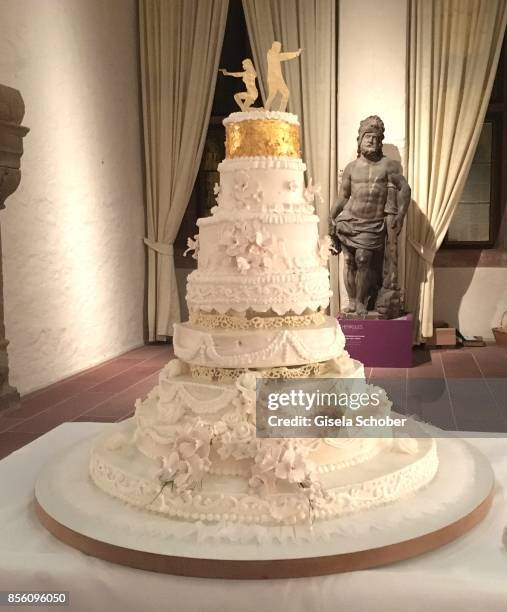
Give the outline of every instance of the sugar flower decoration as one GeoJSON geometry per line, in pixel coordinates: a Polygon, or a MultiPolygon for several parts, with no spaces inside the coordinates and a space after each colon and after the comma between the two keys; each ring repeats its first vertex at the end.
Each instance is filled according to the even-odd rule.
{"type": "Polygon", "coordinates": [[[228,225],[224,230],[220,239],[220,245],[224,247],[227,255],[231,257],[240,257],[245,255],[250,243],[246,233],[245,224],[240,222],[228,225]]]}
{"type": "Polygon", "coordinates": [[[259,219],[245,221],[232,223],[225,228],[220,239],[220,245],[225,248],[225,253],[234,260],[237,268],[241,273],[245,273],[249,270],[254,269],[266,269],[273,266],[274,258],[280,251],[282,247],[279,242],[276,242],[271,235],[265,228],[259,219]]]}
{"type": "Polygon", "coordinates": [[[251,179],[247,172],[243,171],[235,172],[234,179],[233,192],[235,200],[240,204],[241,204],[248,210],[252,204],[261,204],[263,200],[264,195],[258,181],[251,179]]]}
{"type": "Polygon", "coordinates": [[[240,171],[235,174],[234,181],[234,185],[233,189],[235,198],[242,201],[248,189],[250,179],[248,174],[244,171],[240,171]]]}
{"type": "Polygon", "coordinates": [[[261,204],[263,201],[263,191],[262,191],[259,186],[256,191],[254,193],[253,192],[251,197],[254,202],[258,204],[261,204]]]}
{"type": "Polygon", "coordinates": [[[313,466],[306,457],[304,452],[293,444],[289,444],[288,448],[286,448],[280,458],[280,460],[275,469],[275,474],[277,478],[293,483],[302,483],[307,479],[309,472],[309,468],[313,466]]]}
{"type": "Polygon", "coordinates": [[[294,192],[296,192],[298,188],[298,183],[294,180],[292,180],[288,182],[288,187],[289,191],[294,192]]]}
{"type": "Polygon", "coordinates": [[[159,458],[161,468],[157,475],[160,482],[165,485],[171,483],[175,489],[184,489],[190,487],[208,471],[210,466],[209,456],[211,444],[211,435],[208,429],[202,426],[189,428],[179,433],[174,442],[173,451],[168,455],[159,458]]]}
{"type": "Polygon", "coordinates": [[[321,265],[326,265],[328,260],[331,253],[335,251],[331,237],[327,235],[320,238],[318,242],[318,257],[321,265]]]}
{"type": "Polygon", "coordinates": [[[244,411],[239,407],[223,415],[220,427],[214,426],[214,432],[216,436],[213,441],[213,445],[221,459],[226,459],[232,456],[236,459],[240,459],[251,458],[255,455],[257,442],[255,426],[251,420],[245,419],[244,411]]]}
{"type": "Polygon", "coordinates": [[[246,258],[240,256],[239,258],[238,256],[236,261],[238,270],[242,273],[246,273],[250,268],[250,264],[246,258]]]}
{"type": "Polygon", "coordinates": [[[272,489],[277,480],[283,480],[289,483],[302,485],[311,482],[311,474],[314,469],[314,463],[308,460],[308,451],[305,446],[291,440],[263,440],[259,445],[252,469],[252,476],[249,483],[252,488],[261,487],[268,490],[272,489]]]}
{"type": "Polygon", "coordinates": [[[307,186],[304,191],[303,196],[307,203],[310,204],[315,202],[315,200],[322,202],[323,200],[321,193],[321,185],[313,184],[313,180],[310,176],[307,186]]]}
{"type": "Polygon", "coordinates": [[[187,237],[187,248],[182,255],[186,256],[187,254],[188,253],[193,251],[192,256],[194,259],[198,259],[199,245],[199,237],[197,233],[193,238],[189,237],[188,239],[187,237]]]}
{"type": "Polygon", "coordinates": [[[186,374],[188,371],[188,365],[184,362],[178,359],[172,359],[165,365],[161,371],[161,378],[165,378],[169,379],[186,374]]]}

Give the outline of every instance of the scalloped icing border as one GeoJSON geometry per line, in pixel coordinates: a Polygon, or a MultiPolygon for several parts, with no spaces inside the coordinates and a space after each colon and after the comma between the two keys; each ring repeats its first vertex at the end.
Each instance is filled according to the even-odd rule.
{"type": "MultiPolygon", "coordinates": [[[[274,362],[283,366],[303,365],[307,363],[326,361],[341,354],[345,345],[345,338],[336,320],[334,327],[330,325],[313,330],[267,330],[268,337],[264,346],[255,350],[244,349],[242,353],[226,354],[220,354],[219,342],[215,341],[213,332],[194,329],[184,324],[174,324],[173,345],[176,356],[186,362],[191,364],[215,367],[232,368],[238,367],[255,368],[266,367],[265,361],[274,362]],[[305,344],[305,340],[314,330],[320,341],[310,348],[305,344]],[[290,346],[291,354],[287,351],[290,346]]],[[[244,344],[249,338],[264,333],[260,330],[242,332],[241,339],[244,344]]],[[[234,340],[234,331],[230,339],[234,340]]]]}
{"type": "Polygon", "coordinates": [[[239,312],[251,309],[258,312],[272,311],[278,315],[284,315],[290,312],[300,315],[307,310],[325,309],[328,305],[332,293],[329,286],[329,270],[324,267],[312,269],[278,273],[262,273],[254,275],[229,274],[223,275],[215,274],[211,277],[197,270],[193,271],[187,278],[187,303],[190,311],[201,310],[207,312],[214,310],[221,314],[234,310],[239,312]]]}
{"type": "Polygon", "coordinates": [[[142,509],[185,520],[217,522],[222,521],[252,524],[289,524],[305,523],[309,520],[326,520],[370,509],[394,502],[428,484],[434,477],[438,469],[438,456],[434,439],[432,439],[429,451],[420,459],[388,474],[360,483],[352,483],[327,490],[329,498],[322,501],[320,507],[310,510],[307,498],[301,494],[286,494],[280,493],[263,497],[250,493],[231,495],[202,491],[197,494],[188,491],[176,496],[169,490],[161,490],[159,484],[138,476],[133,476],[103,460],[94,447],[90,464],[90,476],[97,486],[106,493],[142,509]]]}
{"type": "MultiPolygon", "coordinates": [[[[231,209],[219,209],[213,216],[199,218],[196,223],[198,227],[217,224],[221,223],[225,224],[237,221],[241,221],[258,220],[262,223],[271,225],[292,224],[319,224],[319,217],[312,212],[294,212],[278,211],[275,209],[267,211],[257,211],[253,210],[247,211],[238,210],[231,206],[231,209]]],[[[305,203],[290,205],[292,206],[309,206],[305,203]]]]}
{"type": "Polygon", "coordinates": [[[217,169],[220,174],[225,173],[233,172],[241,170],[290,170],[298,172],[305,172],[308,168],[301,158],[297,158],[284,156],[245,156],[236,158],[226,158],[218,164],[217,169]]]}
{"type": "Polygon", "coordinates": [[[292,113],[278,111],[274,111],[262,109],[252,109],[254,110],[236,112],[232,113],[223,120],[223,125],[245,121],[260,119],[261,120],[278,120],[297,125],[300,125],[298,116],[292,113]]]}

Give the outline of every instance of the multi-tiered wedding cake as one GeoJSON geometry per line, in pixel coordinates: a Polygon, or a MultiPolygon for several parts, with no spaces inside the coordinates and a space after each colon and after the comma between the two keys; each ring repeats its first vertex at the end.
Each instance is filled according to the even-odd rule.
{"type": "MultiPolygon", "coordinates": [[[[135,417],[97,439],[90,462],[90,476],[100,489],[138,508],[185,521],[251,525],[290,525],[321,521],[390,503],[423,487],[434,478],[439,464],[433,439],[351,437],[290,439],[273,439],[256,437],[256,382],[258,378],[364,378],[363,368],[344,351],[344,336],[337,321],[324,313],[331,296],[326,262],[330,244],[318,237],[318,221],[313,204],[319,192],[310,179],[305,185],[305,166],[301,158],[298,117],[289,113],[256,110],[234,113],[226,119],[226,159],[219,165],[220,183],[215,189],[217,204],[210,217],[198,220],[199,235],[188,242],[199,267],[188,277],[187,298],[191,320],[174,326],[174,348],[176,357],[161,370],[159,382],[144,401],[137,401],[135,417]]],[[[391,406],[383,391],[377,414],[388,415],[391,406]]]]}

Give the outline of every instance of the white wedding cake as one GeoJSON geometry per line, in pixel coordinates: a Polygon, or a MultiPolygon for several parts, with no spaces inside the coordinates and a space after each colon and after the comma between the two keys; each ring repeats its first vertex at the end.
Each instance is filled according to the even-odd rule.
{"type": "MultiPolygon", "coordinates": [[[[256,383],[258,378],[334,380],[338,378],[365,379],[362,365],[350,358],[344,348],[345,340],[337,320],[325,314],[330,295],[327,259],[330,246],[328,238],[319,239],[314,203],[320,192],[310,179],[305,183],[305,165],[301,159],[298,117],[289,113],[256,110],[234,113],[226,119],[226,159],[219,165],[220,183],[215,189],[217,203],[210,217],[198,220],[199,234],[188,242],[199,267],[188,276],[187,295],[190,321],[175,325],[173,341],[176,358],[163,367],[158,384],[144,400],[137,402],[135,416],[96,440],[90,462],[90,478],[101,490],[141,509],[184,521],[263,526],[307,524],[343,516],[397,501],[430,483],[438,470],[438,458],[434,439],[405,437],[265,438],[256,437],[256,383]]],[[[381,402],[375,414],[389,416],[390,402],[380,389],[381,402]]]]}

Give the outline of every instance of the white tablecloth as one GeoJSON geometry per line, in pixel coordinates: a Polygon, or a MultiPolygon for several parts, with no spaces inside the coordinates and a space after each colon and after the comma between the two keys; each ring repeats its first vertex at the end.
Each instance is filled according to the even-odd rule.
{"type": "Polygon", "coordinates": [[[273,610],[297,612],[429,612],[507,612],[507,551],[502,545],[502,531],[507,522],[507,514],[503,490],[507,483],[507,441],[503,438],[475,438],[471,440],[491,461],[497,477],[497,486],[492,509],[484,522],[459,540],[438,550],[414,559],[371,570],[313,578],[259,581],[232,581],[175,577],[136,570],[114,565],[89,557],[57,541],[38,523],[33,506],[33,488],[39,469],[48,459],[68,445],[101,429],[105,424],[91,423],[69,423],[61,426],[0,461],[0,590],[23,590],[70,591],[70,609],[80,611],[144,611],[269,612],[273,610]]]}

